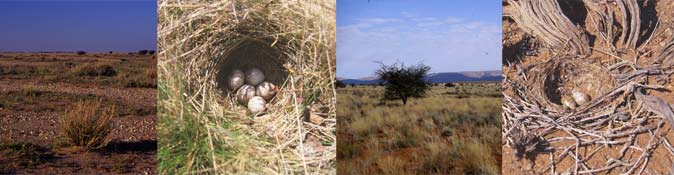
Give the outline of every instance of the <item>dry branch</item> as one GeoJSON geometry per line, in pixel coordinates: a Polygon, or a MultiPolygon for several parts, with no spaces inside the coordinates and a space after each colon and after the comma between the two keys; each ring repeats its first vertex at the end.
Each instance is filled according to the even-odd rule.
{"type": "Polygon", "coordinates": [[[588,39],[584,31],[580,28],[574,25],[563,13],[557,1],[523,0],[508,0],[508,3],[512,5],[514,10],[510,12],[514,21],[526,32],[536,37],[555,51],[562,51],[569,45],[570,49],[569,54],[588,55],[591,53],[588,39]]]}
{"type": "Polygon", "coordinates": [[[643,31],[655,31],[657,27],[642,28],[641,8],[637,0],[584,0],[583,4],[588,12],[589,23],[595,24],[598,36],[592,49],[586,36],[588,31],[580,27],[576,27],[562,11],[557,0],[507,0],[507,13],[523,31],[532,35],[552,49],[552,54],[543,61],[532,63],[519,63],[510,66],[504,78],[503,128],[502,132],[505,144],[514,148],[518,155],[533,155],[543,153],[533,148],[543,143],[556,146],[542,149],[556,151],[549,156],[553,160],[542,170],[556,173],[591,174],[604,172],[637,173],[643,173],[652,171],[647,167],[655,148],[663,145],[674,156],[674,148],[666,138],[659,134],[660,127],[674,127],[674,106],[655,96],[647,95],[649,91],[664,91],[666,86],[650,84],[649,77],[655,77],[667,83],[674,72],[674,38],[670,38],[664,46],[652,47],[637,46],[652,43],[648,42],[652,36],[642,36],[643,31]],[[562,99],[575,89],[583,91],[591,96],[591,101],[571,109],[562,104],[562,99]],[[604,157],[608,160],[602,165],[592,165],[585,163],[594,157],[595,153],[616,146],[620,147],[619,155],[614,157],[604,157]],[[569,159],[575,163],[568,169],[559,169],[558,163],[569,159]],[[645,66],[637,64],[637,60],[651,57],[654,62],[645,66]],[[636,139],[638,135],[649,135],[649,143],[637,143],[636,139]],[[599,63],[592,61],[597,57],[608,57],[611,63],[599,63]],[[637,51],[637,48],[657,48],[650,53],[637,51]],[[580,154],[580,148],[593,146],[592,151],[580,154]],[[634,59],[624,58],[626,53],[635,53],[634,59]],[[558,146],[569,141],[574,142],[558,146]],[[590,50],[599,51],[593,54],[590,50]]]}

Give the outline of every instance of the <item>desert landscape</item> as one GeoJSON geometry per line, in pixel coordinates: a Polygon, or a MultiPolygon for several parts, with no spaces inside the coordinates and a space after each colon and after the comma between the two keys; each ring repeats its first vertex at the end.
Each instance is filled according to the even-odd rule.
{"type": "Polygon", "coordinates": [[[75,52],[42,53],[38,52],[26,53],[0,53],[0,174],[156,174],[156,168],[156,58],[153,51],[143,50],[138,52],[127,53],[111,52],[87,53],[83,51],[75,52]],[[87,121],[97,121],[109,131],[99,135],[100,142],[81,143],[77,135],[89,132],[78,129],[91,127],[87,121]],[[110,109],[106,114],[103,109],[110,109]],[[93,120],[87,117],[95,116],[93,120]]]}
{"type": "Polygon", "coordinates": [[[338,174],[499,174],[501,153],[500,131],[501,123],[501,85],[497,82],[472,82],[468,83],[437,83],[429,89],[424,98],[410,99],[405,105],[400,101],[392,101],[380,100],[385,91],[383,86],[371,85],[357,85],[343,84],[343,88],[338,88],[337,113],[337,134],[339,141],[337,148],[337,162],[338,174]]]}
{"type": "Polygon", "coordinates": [[[503,136],[503,174],[669,174],[674,172],[674,149],[672,145],[674,134],[671,130],[674,125],[674,88],[672,84],[674,72],[674,1],[669,0],[561,1],[509,0],[503,2],[503,69],[504,73],[503,136]]]}

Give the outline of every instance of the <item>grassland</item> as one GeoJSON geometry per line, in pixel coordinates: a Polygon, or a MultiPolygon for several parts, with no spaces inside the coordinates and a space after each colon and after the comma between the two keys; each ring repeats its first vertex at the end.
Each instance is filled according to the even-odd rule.
{"type": "Polygon", "coordinates": [[[405,106],[399,101],[381,101],[380,98],[383,93],[383,87],[375,86],[355,86],[338,89],[337,111],[338,137],[337,153],[338,157],[338,174],[500,174],[501,140],[500,132],[501,120],[501,112],[500,83],[461,83],[454,87],[433,86],[425,98],[413,99],[405,106]]]}
{"type": "MultiPolygon", "coordinates": [[[[120,174],[129,173],[134,174],[155,173],[156,159],[156,60],[153,55],[143,55],[123,53],[0,53],[0,174],[120,174]],[[63,124],[66,110],[74,108],[74,104],[83,101],[95,101],[100,103],[99,107],[93,106],[79,107],[86,110],[72,111],[69,116],[80,116],[89,110],[91,116],[97,117],[99,108],[114,106],[114,111],[107,111],[115,114],[100,125],[109,124],[113,127],[108,133],[105,144],[99,144],[100,148],[95,150],[82,149],[73,138],[77,138],[79,131],[71,132],[68,136],[65,131],[69,127],[63,124]]],[[[83,128],[90,128],[86,123],[79,125],[81,118],[71,118],[70,122],[77,124],[83,128]]]]}

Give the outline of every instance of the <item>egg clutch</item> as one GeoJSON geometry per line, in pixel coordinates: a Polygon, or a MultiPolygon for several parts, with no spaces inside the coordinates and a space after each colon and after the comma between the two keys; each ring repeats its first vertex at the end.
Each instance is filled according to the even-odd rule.
{"type": "Polygon", "coordinates": [[[256,68],[250,68],[244,72],[238,69],[235,69],[231,71],[228,77],[228,85],[229,89],[235,92],[235,96],[238,103],[247,107],[251,113],[256,113],[262,112],[266,110],[266,103],[274,97],[279,90],[277,86],[269,82],[265,81],[265,75],[260,69],[256,68]]]}

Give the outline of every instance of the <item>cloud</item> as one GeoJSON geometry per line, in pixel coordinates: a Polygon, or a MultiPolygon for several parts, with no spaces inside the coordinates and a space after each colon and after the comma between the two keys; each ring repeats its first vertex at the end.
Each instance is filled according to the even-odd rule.
{"type": "Polygon", "coordinates": [[[360,19],[356,19],[357,23],[343,26],[342,26],[338,28],[347,29],[352,28],[357,29],[361,29],[368,28],[380,25],[391,23],[395,23],[403,21],[401,19],[393,18],[362,18],[360,19]]]}
{"type": "Polygon", "coordinates": [[[462,22],[462,20],[458,18],[452,17],[446,17],[448,18],[444,21],[447,23],[453,24],[454,23],[458,23],[462,22]]]}
{"type": "Polygon", "coordinates": [[[446,24],[443,22],[439,22],[435,21],[437,22],[427,22],[417,23],[416,26],[421,27],[429,27],[442,25],[446,24]]]}
{"type": "Polygon", "coordinates": [[[406,18],[413,18],[418,16],[417,14],[405,11],[404,11],[400,13],[401,15],[402,16],[406,18]]]}
{"type": "Polygon", "coordinates": [[[417,22],[426,22],[433,21],[437,21],[437,18],[431,17],[424,17],[422,18],[413,18],[410,20],[417,22]]]}
{"type": "Polygon", "coordinates": [[[399,22],[401,21],[401,19],[393,18],[367,18],[363,19],[358,19],[359,22],[363,23],[380,24],[384,23],[399,22]]]}
{"type": "Polygon", "coordinates": [[[447,18],[443,20],[431,17],[425,17],[423,18],[416,18],[410,19],[415,22],[416,22],[416,26],[421,27],[431,27],[445,25],[449,25],[456,24],[462,22],[462,20],[458,18],[452,17],[447,17],[447,18]]]}

